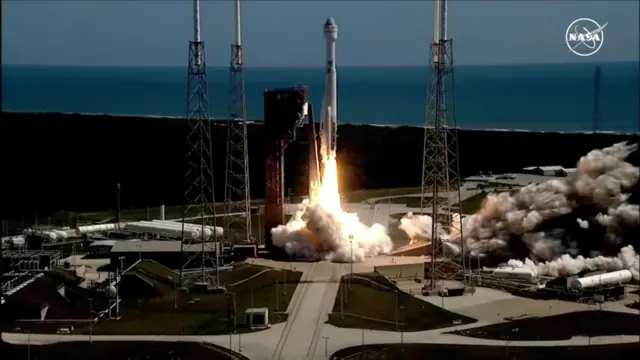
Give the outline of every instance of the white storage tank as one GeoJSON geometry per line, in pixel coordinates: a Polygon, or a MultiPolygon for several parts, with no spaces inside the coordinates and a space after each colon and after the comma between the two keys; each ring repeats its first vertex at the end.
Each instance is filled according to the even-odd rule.
{"type": "Polygon", "coordinates": [[[76,227],[76,234],[80,236],[81,235],[90,233],[101,232],[114,231],[119,228],[119,223],[107,223],[105,224],[100,224],[80,226],[76,227]]]}
{"type": "Polygon", "coordinates": [[[626,283],[632,280],[633,278],[631,271],[627,270],[619,270],[621,271],[616,271],[597,275],[580,278],[574,280],[571,284],[571,288],[578,291],[586,289],[591,288],[602,286],[613,286],[626,283]]]}
{"type": "MultiPolygon", "coordinates": [[[[165,237],[173,238],[178,239],[182,238],[182,229],[180,228],[162,226],[161,224],[153,225],[146,223],[139,222],[135,223],[126,223],[126,230],[137,233],[148,233],[165,237]]],[[[201,237],[198,231],[191,229],[185,229],[185,238],[191,240],[197,240],[201,237]]]]}
{"type": "MultiPolygon", "coordinates": [[[[223,236],[223,228],[215,226],[205,225],[205,238],[209,238],[213,235],[213,231],[215,228],[215,234],[219,237],[223,236]]],[[[152,222],[147,222],[143,221],[143,223],[161,224],[165,225],[169,227],[177,227],[182,228],[183,224],[182,222],[171,221],[155,220],[150,221],[152,222]]],[[[196,230],[200,232],[202,231],[202,225],[195,224],[191,223],[184,223],[185,230],[187,228],[196,230]]]]}
{"type": "Polygon", "coordinates": [[[499,278],[507,278],[523,280],[530,281],[534,281],[536,277],[535,273],[532,269],[526,268],[498,268],[493,271],[492,276],[499,278]]]}

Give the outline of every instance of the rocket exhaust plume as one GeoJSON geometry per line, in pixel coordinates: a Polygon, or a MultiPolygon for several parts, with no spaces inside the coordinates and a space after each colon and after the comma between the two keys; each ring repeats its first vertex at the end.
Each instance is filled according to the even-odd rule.
{"type": "MultiPolygon", "coordinates": [[[[327,44],[327,66],[325,91],[321,114],[320,131],[320,152],[322,164],[321,179],[314,184],[316,176],[310,175],[311,187],[309,199],[303,201],[287,224],[271,229],[274,245],[284,248],[288,253],[299,259],[316,260],[328,260],[340,262],[361,262],[367,257],[390,252],[393,247],[385,227],[376,223],[370,227],[361,222],[356,214],[347,213],[342,210],[338,182],[338,167],[336,158],[337,122],[337,86],[335,60],[335,43],[337,39],[337,25],[331,17],[325,24],[324,31],[327,44]]],[[[318,157],[310,155],[310,173],[318,167],[312,162],[318,157]]]]}
{"type": "MultiPolygon", "coordinates": [[[[469,251],[471,256],[500,257],[511,257],[510,265],[531,268],[541,275],[562,276],[573,274],[583,270],[615,270],[630,269],[636,279],[640,277],[638,256],[632,245],[639,245],[640,215],[640,206],[629,203],[630,194],[640,179],[640,169],[627,162],[626,158],[637,149],[637,145],[624,142],[599,150],[593,150],[579,160],[576,172],[563,179],[556,179],[538,184],[531,184],[514,193],[488,194],[478,212],[462,219],[462,234],[447,234],[439,230],[442,239],[450,244],[449,250],[461,249],[461,241],[465,242],[465,251],[469,251]]],[[[413,240],[431,239],[431,217],[409,214],[401,220],[400,228],[413,240]]]]}

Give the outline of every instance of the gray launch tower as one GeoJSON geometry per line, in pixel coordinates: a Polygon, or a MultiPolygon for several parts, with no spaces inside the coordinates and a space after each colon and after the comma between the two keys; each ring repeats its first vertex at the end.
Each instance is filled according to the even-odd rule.
{"type": "Polygon", "coordinates": [[[450,233],[463,235],[460,223],[460,188],[457,134],[455,119],[455,102],[453,88],[453,66],[452,43],[447,37],[447,0],[434,0],[434,37],[431,46],[431,60],[426,120],[425,125],[422,182],[421,212],[432,215],[432,253],[430,269],[430,282],[429,287],[433,290],[440,288],[442,280],[451,280],[465,274],[465,257],[464,241],[461,240],[463,261],[446,251],[442,237],[438,230],[440,226],[450,233]]]}
{"type": "Polygon", "coordinates": [[[235,14],[236,18],[235,43],[231,45],[230,75],[229,88],[227,147],[225,184],[225,215],[224,227],[227,241],[234,243],[246,241],[253,242],[251,217],[250,182],[249,173],[248,144],[245,83],[243,64],[243,51],[241,37],[241,9],[240,0],[235,0],[235,14]]]}
{"type": "MultiPolygon", "coordinates": [[[[197,217],[202,227],[200,233],[204,234],[206,225],[215,225],[213,158],[212,153],[211,124],[208,112],[209,108],[204,44],[201,40],[200,33],[200,5],[199,0],[194,0],[193,4],[194,18],[194,40],[189,42],[188,84],[187,95],[187,120],[189,131],[187,137],[185,185],[183,219],[197,217]]],[[[183,224],[182,229],[182,256],[187,259],[180,271],[180,282],[183,287],[195,285],[199,287],[218,288],[217,268],[219,252],[214,250],[219,247],[215,231],[213,231],[213,241],[204,242],[204,238],[194,241],[189,237],[185,237],[185,229],[183,224]]]]}

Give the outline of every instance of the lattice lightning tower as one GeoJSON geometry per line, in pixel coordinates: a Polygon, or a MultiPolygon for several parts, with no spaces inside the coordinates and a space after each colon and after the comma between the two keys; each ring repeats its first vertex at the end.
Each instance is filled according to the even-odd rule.
{"type": "Polygon", "coordinates": [[[595,70],[594,81],[594,87],[593,110],[593,130],[598,131],[602,130],[600,122],[600,88],[601,70],[600,66],[596,66],[595,70]]]}
{"type": "Polygon", "coordinates": [[[421,212],[430,213],[433,218],[432,227],[432,244],[431,279],[430,288],[437,289],[438,281],[455,279],[460,275],[460,271],[452,271],[452,267],[464,272],[465,264],[464,260],[454,259],[452,254],[445,251],[438,229],[440,226],[449,232],[462,234],[460,222],[453,219],[460,216],[460,187],[457,136],[457,130],[455,122],[455,99],[451,96],[451,113],[447,107],[447,96],[453,94],[453,86],[448,92],[447,81],[453,84],[453,62],[451,40],[447,39],[446,16],[446,0],[435,0],[434,41],[431,45],[431,56],[430,79],[425,127],[422,181],[421,212]]]}
{"type": "Polygon", "coordinates": [[[229,88],[227,150],[225,186],[225,218],[224,227],[227,240],[236,243],[240,240],[253,242],[251,227],[251,216],[250,187],[246,114],[246,107],[245,84],[243,65],[243,50],[241,40],[241,13],[240,0],[235,0],[236,27],[235,31],[236,43],[231,46],[230,77],[229,88]]]}
{"type": "Polygon", "coordinates": [[[214,184],[211,127],[211,120],[208,113],[209,106],[204,44],[201,40],[200,33],[200,17],[199,0],[194,0],[194,40],[189,42],[188,85],[187,94],[187,122],[189,126],[189,133],[187,137],[187,168],[185,176],[185,204],[183,214],[183,225],[186,218],[197,216],[202,225],[201,232],[203,239],[194,239],[185,236],[184,224],[182,230],[182,255],[187,259],[180,271],[180,280],[183,287],[193,285],[206,286],[210,288],[218,286],[218,250],[218,241],[214,230],[212,236],[214,241],[204,241],[205,226],[215,225],[214,190],[214,184]],[[214,256],[210,255],[215,252],[214,256]]]}

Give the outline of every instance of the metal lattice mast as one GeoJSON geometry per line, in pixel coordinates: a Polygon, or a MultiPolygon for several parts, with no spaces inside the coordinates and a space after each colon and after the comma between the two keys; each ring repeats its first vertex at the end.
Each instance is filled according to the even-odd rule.
{"type": "Polygon", "coordinates": [[[451,271],[452,267],[465,271],[464,248],[462,250],[463,259],[454,259],[455,255],[445,251],[443,246],[441,228],[448,233],[463,235],[460,223],[460,186],[457,135],[457,129],[455,121],[455,104],[452,85],[449,92],[447,81],[453,83],[452,41],[446,38],[446,0],[435,0],[435,18],[434,41],[431,45],[430,81],[428,90],[427,111],[425,125],[422,181],[421,211],[432,215],[432,234],[431,288],[435,289],[439,280],[451,280],[459,277],[458,271],[451,271]],[[450,113],[447,107],[448,94],[452,106],[450,113]]]}
{"type": "Polygon", "coordinates": [[[235,1],[236,8],[235,12],[236,18],[236,43],[231,46],[229,97],[228,109],[229,113],[227,141],[226,175],[225,180],[225,232],[227,240],[236,243],[240,240],[253,242],[251,219],[250,187],[246,114],[245,83],[243,65],[243,55],[241,37],[241,15],[240,0],[235,1]]]}
{"type": "Polygon", "coordinates": [[[200,230],[201,238],[195,239],[182,228],[182,253],[186,260],[180,272],[180,279],[183,287],[195,284],[211,287],[217,287],[218,281],[217,271],[218,257],[216,231],[212,231],[212,239],[205,239],[205,226],[215,226],[214,185],[211,127],[211,120],[208,113],[208,92],[204,45],[200,37],[199,0],[194,0],[194,41],[189,41],[189,54],[187,90],[187,122],[189,126],[189,133],[186,140],[188,148],[186,156],[187,166],[185,177],[185,204],[183,214],[183,225],[186,218],[197,217],[202,226],[200,230]]]}
{"type": "Polygon", "coordinates": [[[600,66],[596,66],[595,71],[594,81],[594,85],[593,122],[593,130],[596,131],[602,130],[600,126],[600,84],[601,70],[600,66]]]}

